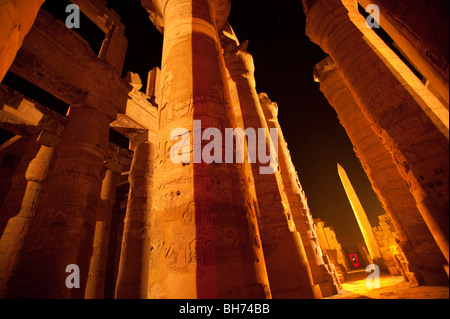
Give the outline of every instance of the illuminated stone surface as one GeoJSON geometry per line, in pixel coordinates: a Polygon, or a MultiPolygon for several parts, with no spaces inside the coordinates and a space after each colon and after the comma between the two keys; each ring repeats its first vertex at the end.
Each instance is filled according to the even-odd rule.
{"type": "Polygon", "coordinates": [[[345,171],[342,166],[338,164],[338,172],[354,213],[359,226],[363,236],[371,258],[371,263],[376,263],[381,257],[378,246],[372,231],[372,227],[363,208],[359,199],[345,171]]]}
{"type": "Polygon", "coordinates": [[[330,58],[324,60],[316,65],[314,73],[316,81],[320,82],[320,88],[331,105],[337,112],[340,122],[345,129],[354,147],[355,152],[359,159],[370,181],[384,208],[391,218],[402,250],[406,256],[409,266],[408,276],[416,276],[410,280],[422,283],[433,284],[445,282],[446,278],[443,268],[440,267],[445,261],[417,208],[413,197],[406,183],[401,177],[388,152],[372,128],[330,58]]]}
{"type": "MultiPolygon", "coordinates": [[[[321,292],[314,285],[308,260],[300,235],[296,230],[288,200],[285,191],[279,168],[272,174],[261,174],[260,167],[269,165],[256,160],[251,166],[251,171],[247,173],[253,176],[259,211],[259,223],[262,245],[272,294],[273,298],[321,298],[321,292]]],[[[240,107],[240,111],[237,112],[236,117],[242,117],[237,122],[242,122],[243,130],[250,128],[262,128],[266,130],[266,149],[263,150],[265,154],[271,153],[270,147],[272,143],[267,123],[256,91],[254,73],[255,69],[252,55],[246,49],[246,42],[239,46],[236,38],[235,45],[225,43],[226,48],[224,54],[225,64],[230,76],[230,88],[233,84],[232,92],[238,96],[234,100],[240,107]]],[[[259,144],[256,148],[256,153],[260,153],[259,144]]]]}
{"type": "Polygon", "coordinates": [[[104,293],[108,252],[111,228],[112,210],[116,200],[116,185],[118,184],[123,167],[119,160],[117,152],[112,153],[110,148],[108,154],[108,158],[104,166],[101,176],[103,176],[100,197],[97,205],[95,231],[93,241],[93,250],[90,262],[89,272],[86,286],[85,299],[100,299],[104,297],[104,293]]]}
{"type": "Polygon", "coordinates": [[[335,295],[326,299],[412,299],[449,299],[449,292],[448,287],[442,286],[424,286],[411,288],[409,284],[405,282],[402,276],[393,276],[386,274],[381,274],[380,279],[380,287],[378,288],[369,289],[366,284],[367,276],[370,275],[363,270],[361,271],[355,271],[348,274],[348,280],[342,284],[343,288],[340,295],[335,295]]]}
{"type": "Polygon", "coordinates": [[[356,1],[347,0],[343,1],[335,0],[329,1],[304,1],[304,9],[307,16],[306,34],[332,58],[342,77],[394,161],[402,177],[408,184],[409,188],[415,199],[417,206],[447,261],[449,257],[448,234],[449,181],[448,172],[449,162],[448,151],[448,114],[439,102],[375,33],[372,29],[368,28],[365,19],[359,14],[356,1]]]}
{"type": "Polygon", "coordinates": [[[359,0],[358,2],[365,8],[371,4],[375,4],[379,6],[380,12],[380,26],[389,34],[396,44],[414,65],[425,77],[444,100],[448,110],[449,98],[449,39],[447,31],[449,27],[449,17],[447,13],[449,10],[449,5],[448,1],[406,0],[395,1],[383,0],[359,0]]]}
{"type": "MultiPolygon", "coordinates": [[[[143,6],[164,20],[164,41],[161,73],[162,95],[159,111],[159,128],[155,156],[154,196],[159,199],[154,202],[151,223],[151,247],[149,273],[148,298],[270,298],[270,292],[254,206],[251,200],[244,164],[220,164],[194,163],[194,154],[189,165],[183,163],[175,164],[170,158],[170,148],[176,143],[169,141],[172,130],[182,128],[192,133],[190,139],[201,132],[193,132],[193,120],[201,120],[203,130],[210,127],[219,129],[224,137],[224,129],[236,127],[230,104],[230,100],[223,61],[214,17],[220,17],[219,10],[229,1],[194,1],[178,0],[174,1],[143,1],[143,6]],[[165,7],[164,16],[161,15],[161,7],[165,7]]],[[[191,146],[197,146],[191,139],[191,146]]]]}
{"type": "Polygon", "coordinates": [[[135,148],[129,177],[130,189],[129,197],[127,205],[127,212],[125,217],[119,269],[116,288],[116,298],[123,299],[134,299],[145,298],[147,293],[148,273],[149,273],[148,264],[150,248],[150,227],[152,200],[153,179],[154,173],[154,144],[147,142],[143,142],[135,148]]]}
{"type": "Polygon", "coordinates": [[[339,242],[332,226],[325,226],[325,222],[319,218],[314,221],[316,231],[316,235],[322,250],[322,254],[325,266],[327,271],[331,274],[333,278],[333,282],[337,285],[345,281],[344,273],[346,273],[350,268],[348,264],[347,258],[340,243],[339,242]]]}
{"type": "Polygon", "coordinates": [[[38,12],[44,0],[33,0],[25,2],[18,0],[9,0],[0,2],[0,61],[2,62],[0,68],[0,80],[2,80],[15,58],[17,52],[20,48],[25,37],[32,26],[38,12]]]}
{"type": "Polygon", "coordinates": [[[338,293],[336,285],[333,285],[333,276],[328,270],[323,260],[322,251],[316,232],[313,218],[308,206],[307,199],[300,182],[289,151],[288,146],[283,134],[278,118],[278,105],[270,100],[267,94],[261,93],[259,99],[269,128],[274,128],[278,130],[278,158],[282,180],[290,207],[294,223],[301,236],[302,242],[306,252],[313,278],[314,283],[319,285],[324,297],[338,293]]]}
{"type": "Polygon", "coordinates": [[[20,254],[20,261],[7,280],[8,290],[6,296],[12,297],[23,296],[38,298],[44,298],[83,297],[85,291],[67,289],[65,282],[66,275],[65,270],[68,264],[77,264],[81,270],[81,278],[86,280],[88,273],[90,257],[90,253],[79,253],[92,251],[92,244],[95,225],[95,208],[97,204],[96,194],[100,194],[101,184],[100,175],[106,155],[108,145],[108,132],[110,120],[106,115],[86,105],[72,106],[69,116],[70,120],[61,138],[58,148],[58,154],[53,168],[45,187],[45,191],[36,212],[32,227],[26,241],[25,251],[20,254]],[[42,286],[49,287],[45,292],[41,291],[42,286]],[[23,282],[30,286],[23,286],[23,282]]]}
{"type": "Polygon", "coordinates": [[[35,139],[30,141],[27,150],[14,174],[12,178],[12,186],[1,208],[4,213],[1,215],[2,235],[0,242],[0,290],[2,294],[13,270],[17,267],[17,263],[20,259],[19,257],[26,245],[26,240],[30,230],[31,225],[34,219],[41,194],[42,183],[46,178],[51,165],[55,149],[53,146],[40,145],[35,139]]]}
{"type": "MultiPolygon", "coordinates": [[[[88,41],[40,7],[42,1],[0,1],[0,79],[8,71],[71,106],[68,117],[56,115],[44,106],[2,84],[0,88],[0,128],[16,135],[0,145],[0,296],[10,298],[316,298],[328,295],[336,292],[335,287],[345,286],[340,298],[368,296],[376,298],[448,297],[448,289],[428,286],[448,281],[441,265],[448,266],[448,207],[448,58],[442,53],[449,33],[445,29],[432,31],[449,20],[437,8],[438,1],[414,0],[415,5],[405,7],[406,1],[373,0],[381,7],[381,24],[428,82],[424,86],[388,47],[375,37],[356,8],[356,0],[304,0],[308,33],[336,62],[317,65],[315,74],[326,97],[337,112],[374,189],[393,223],[395,235],[385,219],[373,229],[391,274],[398,270],[404,276],[382,277],[382,290],[365,291],[353,274],[344,277],[348,261],[332,229],[321,222],[314,223],[278,123],[275,105],[264,95],[256,95],[253,62],[244,43],[240,44],[227,21],[231,2],[223,0],[141,0],[156,28],[164,34],[162,67],[149,68],[146,89],[139,75],[123,69],[128,43],[121,18],[101,0],[72,0],[90,21],[105,34],[99,55],[93,52],[88,41]],[[169,156],[176,140],[169,140],[173,128],[186,128],[193,142],[193,120],[202,120],[202,128],[218,128],[223,138],[225,128],[278,128],[279,134],[279,172],[271,176],[259,176],[258,165],[244,164],[193,163],[194,153],[189,153],[191,163],[174,164],[169,156]],[[69,289],[65,284],[69,274],[65,270],[70,263],[80,267],[80,289],[69,289]],[[108,142],[110,128],[130,141],[127,150],[108,142]]],[[[364,247],[357,246],[358,253],[365,256],[364,247]]]]}

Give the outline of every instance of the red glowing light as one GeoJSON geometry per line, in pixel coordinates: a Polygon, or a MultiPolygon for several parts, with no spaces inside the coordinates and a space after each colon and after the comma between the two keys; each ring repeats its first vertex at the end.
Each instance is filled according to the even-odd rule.
{"type": "Polygon", "coordinates": [[[350,255],[350,259],[353,265],[353,267],[357,268],[361,266],[360,265],[357,255],[358,254],[350,254],[349,257],[350,255]]]}

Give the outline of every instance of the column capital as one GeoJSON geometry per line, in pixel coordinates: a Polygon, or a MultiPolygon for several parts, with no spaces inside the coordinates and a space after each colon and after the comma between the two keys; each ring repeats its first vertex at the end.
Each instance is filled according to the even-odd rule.
{"type": "Polygon", "coordinates": [[[318,83],[322,81],[327,74],[329,72],[336,69],[336,65],[335,65],[333,60],[329,57],[328,57],[323,60],[315,65],[313,71],[314,81],[318,83]]]}
{"type": "Polygon", "coordinates": [[[223,54],[226,66],[231,77],[236,82],[243,80],[248,81],[254,87],[256,87],[256,81],[254,75],[255,69],[253,56],[247,51],[248,45],[248,39],[240,43],[229,22],[226,22],[219,34],[220,44],[223,50],[223,54]]]}
{"type": "Polygon", "coordinates": [[[249,79],[252,85],[256,88],[256,81],[254,75],[255,69],[253,56],[247,51],[248,43],[246,39],[244,42],[243,42],[231,52],[224,52],[224,58],[226,62],[226,65],[231,77],[236,81],[240,77],[249,79]]]}
{"type": "Polygon", "coordinates": [[[258,96],[265,116],[267,121],[276,120],[278,117],[278,111],[279,111],[277,103],[271,101],[271,100],[266,93],[259,93],[258,96]]]}
{"type": "Polygon", "coordinates": [[[345,26],[344,21],[349,23],[357,17],[364,21],[364,18],[358,13],[358,3],[354,0],[302,0],[303,6],[306,17],[306,34],[312,41],[322,47],[322,48],[326,53],[328,50],[328,42],[331,33],[342,31],[345,26]]]}
{"type": "Polygon", "coordinates": [[[36,142],[41,145],[44,145],[50,147],[56,147],[58,144],[60,140],[61,136],[45,130],[42,130],[38,135],[36,138],[36,142]]]}
{"type": "MultiPolygon", "coordinates": [[[[157,29],[162,33],[164,33],[164,16],[166,7],[169,1],[185,2],[189,1],[194,3],[195,0],[141,0],[142,6],[146,9],[149,14],[150,19],[157,29]]],[[[218,30],[220,30],[227,20],[231,8],[231,4],[230,0],[197,0],[200,1],[207,2],[214,11],[215,20],[216,24],[218,30]]]]}
{"type": "Polygon", "coordinates": [[[106,161],[104,161],[103,167],[108,170],[110,170],[115,173],[120,174],[122,173],[123,168],[121,163],[118,157],[118,154],[116,153],[114,154],[108,154],[108,157],[106,161]]]}

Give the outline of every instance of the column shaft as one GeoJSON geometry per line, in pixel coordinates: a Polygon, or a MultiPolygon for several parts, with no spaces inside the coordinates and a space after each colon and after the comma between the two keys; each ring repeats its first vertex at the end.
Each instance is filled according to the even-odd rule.
{"type": "Polygon", "coordinates": [[[449,256],[448,237],[448,207],[449,163],[448,150],[448,112],[442,112],[439,101],[427,91],[423,85],[401,61],[367,25],[365,20],[359,12],[355,1],[347,0],[317,0],[303,3],[307,14],[307,35],[315,42],[332,58],[348,87],[352,92],[361,108],[390,154],[403,178],[408,184],[417,206],[447,261],[449,256]]]}
{"type": "Polygon", "coordinates": [[[153,298],[266,298],[270,296],[263,253],[261,248],[255,210],[250,194],[244,164],[207,163],[199,158],[206,142],[201,140],[204,128],[215,128],[224,136],[225,128],[236,128],[231,107],[223,60],[214,19],[217,15],[216,7],[226,6],[227,1],[186,0],[164,1],[164,43],[161,75],[162,95],[162,104],[159,109],[159,129],[157,141],[155,180],[155,196],[159,199],[153,204],[149,287],[148,297],[153,298]],[[169,140],[173,129],[182,129],[190,134],[189,139],[191,147],[190,163],[174,163],[170,157],[171,147],[177,142],[169,140]],[[201,121],[201,129],[194,130],[194,120],[201,121]]]}
{"type": "Polygon", "coordinates": [[[9,278],[16,267],[21,255],[27,247],[25,247],[25,243],[35,216],[37,208],[41,195],[42,182],[45,180],[50,169],[55,148],[51,146],[42,145],[37,142],[35,138],[31,139],[27,146],[27,150],[23,158],[15,172],[13,178],[13,185],[1,208],[2,212],[2,220],[8,218],[1,223],[6,225],[1,237],[0,244],[0,293],[3,294],[7,292],[7,285],[9,278]]]}
{"type": "MultiPolygon", "coordinates": [[[[260,233],[273,298],[321,298],[319,287],[314,285],[307,257],[303,243],[293,221],[289,203],[285,193],[278,165],[274,169],[271,174],[264,174],[260,171],[261,167],[269,165],[268,163],[262,163],[260,158],[252,163],[251,170],[255,185],[256,196],[258,200],[260,233]]],[[[262,145],[248,145],[255,149],[257,153],[272,154],[274,148],[255,86],[253,57],[246,51],[246,42],[231,52],[224,53],[225,63],[236,88],[244,130],[253,129],[260,134],[259,129],[263,129],[266,137],[258,135],[258,141],[265,139],[265,149],[260,149],[262,145]]]]}
{"type": "Polygon", "coordinates": [[[96,222],[93,243],[93,251],[90,262],[90,268],[86,286],[85,299],[100,299],[104,298],[104,294],[106,275],[106,271],[108,255],[110,234],[111,228],[112,211],[116,198],[116,186],[119,180],[121,171],[121,164],[115,163],[113,159],[109,159],[106,163],[105,167],[102,173],[103,177],[100,196],[96,211],[96,222]]]}
{"type": "MultiPolygon", "coordinates": [[[[16,267],[9,279],[7,297],[26,298],[83,298],[88,275],[95,225],[95,212],[100,194],[101,186],[101,173],[107,150],[110,119],[103,113],[88,106],[72,106],[68,115],[70,120],[64,131],[57,149],[57,155],[53,169],[45,184],[45,192],[37,209],[33,223],[25,245],[26,249],[21,255],[16,267]],[[78,265],[80,289],[66,287],[66,279],[71,273],[66,273],[67,265],[78,265]]],[[[72,271],[72,275],[77,276],[77,272],[72,271]]]]}
{"type": "Polygon", "coordinates": [[[319,284],[323,296],[326,297],[338,293],[338,288],[333,283],[333,276],[329,271],[326,266],[323,259],[322,250],[315,229],[314,220],[308,206],[307,199],[300,182],[285,139],[278,119],[278,107],[276,103],[272,103],[267,94],[261,93],[259,97],[264,114],[266,122],[269,128],[273,128],[278,130],[278,156],[281,175],[283,183],[293,218],[294,223],[301,236],[304,247],[307,255],[313,278],[314,284],[319,284]]]}
{"type": "Polygon", "coordinates": [[[126,213],[126,203],[129,191],[129,183],[122,183],[117,187],[116,202],[112,210],[112,215],[109,242],[107,265],[105,275],[106,279],[105,284],[105,288],[104,299],[114,299],[118,270],[120,262],[120,255],[123,231],[123,223],[126,213]]]}
{"type": "Polygon", "coordinates": [[[129,177],[130,189],[128,197],[127,209],[124,224],[124,229],[115,297],[121,299],[145,299],[147,295],[147,289],[149,269],[148,270],[150,247],[150,222],[151,216],[154,169],[154,160],[155,154],[154,145],[149,142],[143,142],[136,147],[132,163],[129,177]]]}

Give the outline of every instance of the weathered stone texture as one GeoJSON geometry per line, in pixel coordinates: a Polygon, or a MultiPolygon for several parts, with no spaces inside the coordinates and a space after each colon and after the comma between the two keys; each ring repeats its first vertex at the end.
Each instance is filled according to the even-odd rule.
{"type": "MultiPolygon", "coordinates": [[[[280,171],[277,167],[273,168],[273,174],[261,174],[260,167],[270,165],[256,160],[250,167],[249,175],[253,176],[256,197],[258,203],[260,232],[271,290],[273,298],[322,298],[319,290],[314,285],[309,264],[301,238],[295,227],[288,199],[286,195],[280,171]]],[[[231,39],[225,42],[224,58],[226,66],[230,76],[231,92],[237,96],[234,100],[240,108],[235,115],[242,124],[244,130],[251,128],[256,130],[260,128],[265,130],[265,144],[264,154],[273,154],[273,143],[271,139],[269,129],[256,90],[256,83],[254,75],[255,68],[252,55],[246,50],[247,42],[240,43],[236,40],[233,46],[231,39]]],[[[259,155],[260,149],[259,142],[255,149],[259,155]]],[[[264,137],[258,135],[258,141],[264,137]]]]}
{"type": "Polygon", "coordinates": [[[306,196],[291,158],[287,143],[284,137],[278,118],[278,105],[272,102],[266,93],[260,93],[259,97],[266,121],[269,128],[277,129],[278,135],[278,161],[281,175],[284,187],[291,211],[292,217],[297,230],[300,234],[306,252],[314,282],[320,285],[323,297],[338,293],[337,288],[330,279],[332,275],[327,269],[323,259],[322,250],[316,233],[314,221],[308,205],[306,196]]]}
{"type": "Polygon", "coordinates": [[[124,222],[124,230],[122,242],[120,262],[116,288],[116,293],[115,297],[119,299],[145,299],[147,294],[148,275],[149,273],[148,263],[150,250],[150,224],[152,208],[152,201],[155,149],[154,144],[147,142],[143,142],[135,148],[129,179],[130,187],[127,205],[127,211],[124,222]]]}
{"type": "Polygon", "coordinates": [[[20,48],[25,37],[31,28],[38,12],[44,0],[32,0],[28,1],[14,0],[8,0],[0,2],[0,81],[1,81],[15,59],[17,52],[20,48]]]}
{"type": "Polygon", "coordinates": [[[400,246],[408,259],[411,272],[416,273],[416,280],[422,283],[433,284],[442,280],[443,270],[439,265],[444,264],[444,259],[418,210],[414,199],[405,181],[401,177],[388,152],[376,134],[365,116],[330,58],[327,58],[316,65],[314,72],[315,79],[320,83],[320,88],[330,104],[336,111],[341,124],[345,129],[353,145],[356,154],[371,183],[373,188],[384,208],[390,217],[396,230],[400,246]]]}
{"type": "Polygon", "coordinates": [[[335,63],[341,75],[377,134],[387,149],[403,179],[407,182],[410,190],[423,217],[446,259],[448,260],[448,169],[449,165],[448,150],[448,115],[438,107],[439,101],[423,90],[423,85],[389,48],[385,45],[371,29],[367,28],[366,22],[359,12],[355,1],[330,1],[318,0],[305,2],[304,6],[307,13],[307,35],[327,52],[335,63]]]}
{"type": "Polygon", "coordinates": [[[381,0],[359,0],[358,2],[365,8],[370,4],[375,4],[379,6],[380,12],[380,21],[381,26],[392,38],[401,50],[419,71],[423,74],[430,84],[444,100],[448,110],[449,96],[449,39],[448,35],[449,23],[449,2],[445,0],[401,0],[397,1],[381,0]]]}
{"type": "Polygon", "coordinates": [[[26,240],[25,251],[20,253],[20,258],[17,266],[10,275],[5,283],[9,287],[5,296],[12,297],[52,298],[83,297],[85,291],[78,289],[67,289],[65,283],[66,275],[66,267],[70,264],[77,264],[80,268],[82,282],[86,281],[92,249],[92,243],[95,226],[95,212],[101,187],[101,179],[100,175],[109,145],[108,138],[110,119],[104,114],[86,105],[72,106],[69,116],[70,120],[62,135],[52,173],[46,183],[46,190],[37,209],[32,227],[26,240]],[[48,287],[45,291],[40,291],[42,286],[48,287]]]}
{"type": "Polygon", "coordinates": [[[191,147],[197,148],[201,145],[193,143],[193,131],[194,120],[202,120],[202,128],[213,127],[219,129],[224,137],[224,129],[236,127],[231,108],[225,71],[216,26],[221,27],[213,17],[220,18],[219,10],[229,1],[195,1],[178,0],[174,1],[143,1],[144,6],[164,20],[164,41],[161,74],[162,96],[159,111],[159,130],[157,140],[154,196],[160,199],[154,203],[151,222],[151,247],[148,298],[265,298],[270,296],[266,270],[259,235],[254,205],[251,199],[244,164],[219,164],[193,163],[195,157],[191,154],[191,164],[173,163],[170,157],[170,147],[176,143],[170,141],[171,131],[176,128],[184,128],[191,133],[191,147]],[[155,5],[160,8],[165,5],[164,16],[159,9],[153,12],[155,5]]]}

